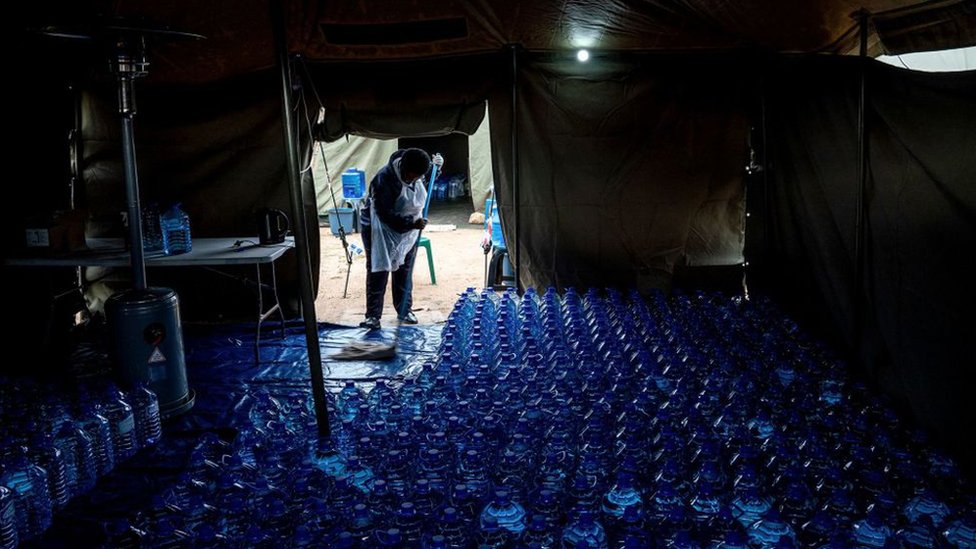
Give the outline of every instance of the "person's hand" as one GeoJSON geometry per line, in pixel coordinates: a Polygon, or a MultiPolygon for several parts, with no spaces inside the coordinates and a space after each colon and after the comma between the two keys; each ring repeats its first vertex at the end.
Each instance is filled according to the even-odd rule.
{"type": "Polygon", "coordinates": [[[438,166],[439,171],[440,170],[444,163],[444,159],[442,155],[439,153],[435,153],[432,158],[432,163],[438,166]]]}
{"type": "Polygon", "coordinates": [[[413,228],[419,230],[423,230],[427,224],[429,220],[422,218],[418,218],[414,223],[413,228]]]}

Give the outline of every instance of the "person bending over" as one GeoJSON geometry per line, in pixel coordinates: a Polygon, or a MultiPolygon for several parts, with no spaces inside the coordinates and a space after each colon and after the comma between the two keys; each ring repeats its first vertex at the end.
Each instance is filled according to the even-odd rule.
{"type": "Polygon", "coordinates": [[[407,324],[417,324],[417,317],[411,312],[412,300],[412,273],[419,233],[428,224],[423,215],[427,194],[422,178],[431,167],[431,158],[425,151],[415,148],[397,150],[371,180],[367,199],[362,202],[360,214],[362,235],[367,264],[366,287],[366,319],[359,326],[370,329],[380,328],[387,282],[392,273],[392,300],[399,319],[407,324]]]}

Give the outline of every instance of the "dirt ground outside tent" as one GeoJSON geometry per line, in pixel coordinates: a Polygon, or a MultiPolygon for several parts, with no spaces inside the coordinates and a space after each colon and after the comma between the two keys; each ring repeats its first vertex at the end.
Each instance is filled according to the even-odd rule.
{"type": "MultiPolygon", "coordinates": [[[[414,272],[413,309],[421,324],[439,323],[445,321],[460,293],[469,287],[481,288],[484,283],[485,256],[480,246],[483,233],[480,225],[466,224],[470,207],[445,208],[439,213],[432,209],[430,230],[423,232],[431,241],[437,285],[431,284],[425,249],[418,249],[414,272]],[[447,230],[453,223],[458,228],[447,230]]],[[[319,292],[315,302],[318,321],[356,327],[363,319],[365,311],[365,254],[354,255],[346,299],[343,294],[347,266],[340,240],[326,227],[320,227],[321,257],[319,292]]],[[[397,321],[388,285],[382,321],[384,326],[393,327],[397,321]]],[[[350,242],[362,248],[361,234],[355,233],[347,237],[350,242]]]]}

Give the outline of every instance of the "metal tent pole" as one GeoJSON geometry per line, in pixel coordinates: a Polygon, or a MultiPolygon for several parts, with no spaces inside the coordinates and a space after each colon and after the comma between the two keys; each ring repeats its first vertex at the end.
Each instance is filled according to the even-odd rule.
{"type": "Polygon", "coordinates": [[[512,158],[512,178],[514,225],[514,264],[516,288],[520,290],[522,286],[521,279],[520,242],[520,195],[519,172],[518,137],[517,106],[518,94],[517,80],[518,76],[518,46],[513,43],[510,47],[512,66],[512,82],[511,95],[512,101],[511,124],[512,158]]]}
{"type": "Polygon", "coordinates": [[[769,173],[767,161],[768,155],[768,143],[767,138],[768,134],[767,119],[767,72],[768,64],[765,64],[761,86],[761,143],[762,151],[761,158],[763,189],[762,209],[763,221],[763,266],[766,267],[766,260],[769,256],[770,240],[770,206],[769,173]]]}
{"type": "Polygon", "coordinates": [[[270,5],[277,61],[280,74],[283,126],[291,208],[296,221],[293,225],[299,269],[298,271],[301,297],[301,301],[312,386],[312,391],[318,431],[320,437],[329,437],[330,427],[318,337],[318,331],[313,292],[305,210],[303,203],[298,161],[298,149],[295,137],[295,125],[293,117],[291,77],[288,60],[284,11],[281,0],[271,0],[270,5]]]}
{"type": "Polygon", "coordinates": [[[854,347],[857,348],[863,333],[863,316],[864,292],[862,280],[864,271],[864,224],[867,170],[867,148],[866,107],[867,81],[866,83],[868,26],[870,14],[864,9],[857,13],[859,28],[859,92],[857,134],[858,145],[857,168],[858,185],[855,200],[854,270],[854,290],[853,294],[854,304],[854,347]]]}
{"type": "MultiPolygon", "coordinates": [[[[82,145],[83,141],[81,137],[82,119],[81,93],[77,85],[73,83],[68,86],[71,96],[73,116],[72,126],[68,133],[67,139],[70,161],[68,208],[74,211],[78,206],[79,185],[81,185],[80,160],[82,156],[82,145]]],[[[75,268],[75,284],[80,291],[84,286],[83,267],[79,266],[75,268]]]]}

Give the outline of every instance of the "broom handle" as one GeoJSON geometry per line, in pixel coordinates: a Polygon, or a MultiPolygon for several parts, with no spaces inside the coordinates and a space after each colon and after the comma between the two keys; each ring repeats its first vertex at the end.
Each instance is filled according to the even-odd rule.
{"type": "Polygon", "coordinates": [[[424,208],[422,214],[424,218],[427,218],[429,207],[430,202],[433,191],[433,186],[436,180],[438,173],[438,164],[434,163],[436,164],[432,164],[432,169],[430,182],[424,208]]]}
{"type": "MultiPolygon", "coordinates": [[[[430,188],[428,191],[422,215],[426,220],[433,189],[433,185],[436,180],[438,171],[438,164],[432,162],[432,168],[430,184],[430,188]]],[[[403,321],[399,317],[407,314],[402,312],[405,308],[407,299],[412,292],[404,292],[400,305],[398,313],[398,320],[394,336],[394,344],[396,347],[399,337],[399,331],[403,321]]],[[[415,245],[415,249],[423,233],[423,229],[419,229],[415,245]]],[[[411,280],[413,274],[411,265],[411,280]]],[[[416,259],[414,254],[414,261],[416,259]]],[[[413,251],[416,253],[416,249],[413,251]]]]}

